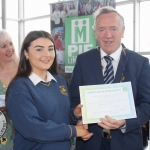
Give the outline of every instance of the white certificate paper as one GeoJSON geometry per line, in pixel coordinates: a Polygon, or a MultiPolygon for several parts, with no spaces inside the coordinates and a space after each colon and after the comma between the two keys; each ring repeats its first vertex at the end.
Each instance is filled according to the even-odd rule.
{"type": "Polygon", "coordinates": [[[83,104],[82,111],[82,115],[83,123],[86,124],[95,123],[100,122],[100,118],[105,118],[105,115],[107,115],[114,119],[120,120],[121,119],[125,119],[136,118],[136,114],[133,96],[131,84],[131,82],[125,82],[121,83],[107,84],[99,85],[81,86],[79,87],[80,91],[80,94],[81,104],[83,104]]]}
{"type": "Polygon", "coordinates": [[[0,107],[4,107],[5,105],[5,95],[3,94],[4,95],[0,95],[0,107]]]}

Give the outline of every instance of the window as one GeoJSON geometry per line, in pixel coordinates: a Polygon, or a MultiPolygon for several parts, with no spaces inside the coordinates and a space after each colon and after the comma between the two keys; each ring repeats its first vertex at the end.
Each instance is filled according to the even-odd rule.
{"type": "Polygon", "coordinates": [[[2,19],[0,19],[0,29],[2,29],[2,19]]]}
{"type": "Polygon", "coordinates": [[[40,19],[36,20],[28,21],[25,22],[25,37],[30,31],[35,30],[42,30],[46,31],[50,33],[50,18],[43,18],[45,19],[40,19]]]}
{"type": "Polygon", "coordinates": [[[17,53],[18,53],[18,22],[16,21],[11,21],[7,20],[6,25],[7,23],[7,30],[10,35],[11,35],[15,48],[17,53]]]}
{"type": "Polygon", "coordinates": [[[127,0],[116,0],[116,2],[122,2],[127,0]]]}
{"type": "Polygon", "coordinates": [[[131,50],[133,50],[133,4],[128,4],[124,5],[116,6],[116,10],[124,17],[125,25],[125,29],[124,38],[122,39],[122,43],[124,43],[126,47],[127,48],[131,50]]]}
{"type": "MultiPolygon", "coordinates": [[[[50,0],[49,3],[55,3],[60,1],[58,0],[50,0]]],[[[66,1],[68,0],[64,0],[62,1],[66,1]]],[[[63,0],[60,0],[61,1],[63,0]]],[[[70,1],[71,0],[69,0],[69,1],[70,1]]]]}
{"type": "Polygon", "coordinates": [[[150,1],[144,1],[146,2],[141,2],[140,5],[140,52],[145,52],[143,51],[147,52],[145,51],[150,51],[150,18],[149,20],[150,8],[149,10],[150,6],[150,1]]]}
{"type": "Polygon", "coordinates": [[[50,14],[50,8],[48,0],[24,0],[24,8],[25,12],[24,13],[25,17],[24,15],[25,18],[29,18],[41,16],[50,14]]]}
{"type": "Polygon", "coordinates": [[[6,0],[6,13],[7,11],[6,16],[7,14],[6,18],[9,18],[18,19],[18,0],[6,0]]]}
{"type": "Polygon", "coordinates": [[[1,10],[2,6],[2,0],[0,0],[0,19],[2,16],[2,8],[1,10]]]}

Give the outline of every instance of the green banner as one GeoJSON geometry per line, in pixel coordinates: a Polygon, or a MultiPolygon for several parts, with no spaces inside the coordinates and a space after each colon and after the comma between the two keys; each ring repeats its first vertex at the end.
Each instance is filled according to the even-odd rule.
{"type": "Polygon", "coordinates": [[[96,42],[93,28],[94,20],[92,15],[88,16],[86,16],[70,18],[66,18],[65,23],[65,60],[65,73],[72,73],[76,60],[77,55],[87,51],[95,47],[96,47],[96,42]]]}

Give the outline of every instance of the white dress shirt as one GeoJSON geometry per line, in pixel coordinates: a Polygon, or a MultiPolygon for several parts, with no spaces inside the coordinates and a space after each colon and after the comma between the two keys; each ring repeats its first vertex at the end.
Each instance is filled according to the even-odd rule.
{"type": "MultiPolygon", "coordinates": [[[[111,56],[113,58],[112,63],[114,71],[114,77],[115,77],[117,70],[120,59],[122,49],[122,45],[120,45],[120,46],[115,52],[108,56],[111,56]]],[[[105,56],[109,55],[107,54],[100,48],[101,58],[102,69],[103,67],[102,71],[104,76],[104,72],[106,68],[107,63],[105,59],[104,60],[104,56],[105,56]]],[[[126,128],[126,124],[122,127],[120,127],[120,128],[122,132],[123,133],[124,133],[126,128]]],[[[109,130],[104,130],[105,132],[109,132],[109,130]]]]}
{"type": "MultiPolygon", "coordinates": [[[[122,45],[120,45],[120,46],[115,52],[108,56],[111,56],[113,58],[112,63],[114,71],[114,77],[115,77],[119,62],[122,49],[122,45]]],[[[104,56],[105,56],[109,55],[107,54],[100,48],[101,58],[101,63],[103,67],[103,70],[102,71],[104,76],[104,72],[106,68],[107,63],[105,59],[104,60],[104,56]]]]}

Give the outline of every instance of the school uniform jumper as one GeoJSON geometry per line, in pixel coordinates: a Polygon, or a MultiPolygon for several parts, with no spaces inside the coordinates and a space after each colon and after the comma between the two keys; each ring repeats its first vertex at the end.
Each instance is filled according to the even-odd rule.
{"type": "Polygon", "coordinates": [[[7,100],[7,106],[9,115],[14,125],[15,129],[14,150],[69,150],[71,146],[70,139],[76,137],[76,131],[74,126],[69,126],[70,122],[70,102],[69,98],[64,89],[68,89],[65,81],[62,77],[58,75],[54,75],[55,81],[51,79],[50,86],[43,85],[40,81],[35,87],[32,81],[28,78],[22,78],[18,79],[12,83],[9,90],[9,94],[7,100]]]}

